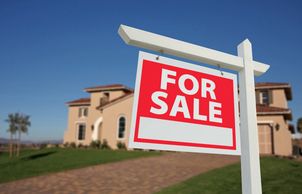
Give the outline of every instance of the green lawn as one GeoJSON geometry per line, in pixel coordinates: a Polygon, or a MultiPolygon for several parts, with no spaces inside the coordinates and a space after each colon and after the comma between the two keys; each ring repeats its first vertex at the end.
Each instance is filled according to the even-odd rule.
{"type": "Polygon", "coordinates": [[[22,151],[20,157],[18,158],[9,159],[8,154],[6,153],[1,153],[0,158],[0,183],[24,178],[39,175],[66,170],[69,169],[79,168],[92,165],[100,164],[117,161],[134,158],[159,155],[161,153],[155,152],[131,151],[114,151],[110,150],[84,149],[72,149],[52,148],[47,149],[39,150],[28,150],[22,151]]]}
{"type": "MultiPolygon", "coordinates": [[[[233,165],[213,170],[203,174],[201,174],[186,181],[170,187],[163,189],[159,194],[195,194],[199,193],[206,194],[221,194],[219,193],[228,194],[241,194],[241,185],[240,164],[233,165]]],[[[261,159],[262,188],[264,194],[302,194],[302,162],[292,161],[287,159],[283,159],[271,157],[265,157],[261,159]]]]}

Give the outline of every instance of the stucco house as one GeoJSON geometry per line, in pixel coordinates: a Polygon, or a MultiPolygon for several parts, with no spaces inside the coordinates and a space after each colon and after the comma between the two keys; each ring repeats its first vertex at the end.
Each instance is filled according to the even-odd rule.
{"type": "MultiPolygon", "coordinates": [[[[111,148],[117,148],[117,143],[122,142],[128,145],[128,141],[132,109],[133,99],[133,90],[121,84],[114,85],[109,85],[86,88],[85,91],[90,94],[90,98],[83,98],[71,101],[67,103],[69,111],[68,116],[68,126],[64,136],[64,143],[69,142],[74,142],[77,144],[89,145],[92,140],[107,140],[111,148]]],[[[256,90],[257,114],[258,124],[260,154],[292,155],[292,149],[291,134],[289,127],[288,121],[292,119],[292,115],[288,105],[287,101],[292,99],[291,86],[286,83],[256,83],[256,90]]]]}

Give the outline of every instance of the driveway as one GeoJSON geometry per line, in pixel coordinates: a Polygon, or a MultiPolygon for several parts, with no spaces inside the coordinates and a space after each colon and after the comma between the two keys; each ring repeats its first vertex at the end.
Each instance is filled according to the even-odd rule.
{"type": "Polygon", "coordinates": [[[30,193],[92,193],[126,193],[133,194],[152,193],[158,191],[163,188],[185,180],[191,177],[206,171],[234,163],[239,161],[239,157],[231,156],[204,154],[180,153],[164,153],[162,156],[142,158],[106,164],[99,165],[73,170],[35,177],[12,182],[8,183],[0,184],[0,193],[30,193]]]}

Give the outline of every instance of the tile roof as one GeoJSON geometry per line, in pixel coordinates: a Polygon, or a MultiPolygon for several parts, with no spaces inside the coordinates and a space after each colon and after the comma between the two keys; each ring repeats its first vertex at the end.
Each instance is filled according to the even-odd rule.
{"type": "Polygon", "coordinates": [[[258,103],[256,107],[257,109],[257,114],[258,112],[261,113],[271,113],[278,112],[282,112],[286,113],[291,111],[290,110],[285,108],[275,107],[268,106],[259,104],[258,103]]]}
{"type": "Polygon", "coordinates": [[[257,104],[256,107],[257,115],[283,115],[286,119],[291,120],[292,120],[292,114],[290,109],[277,107],[273,107],[265,105],[257,104]]]}
{"type": "Polygon", "coordinates": [[[88,92],[104,91],[109,90],[117,90],[121,89],[119,90],[129,91],[133,91],[133,90],[129,88],[124,85],[120,84],[111,84],[109,85],[102,85],[91,87],[85,88],[85,91],[88,92]]]}
{"type": "Polygon", "coordinates": [[[260,82],[258,83],[255,84],[256,89],[258,87],[290,87],[290,84],[288,83],[283,83],[279,82],[281,83],[275,82],[260,82]]]}
{"type": "Polygon", "coordinates": [[[85,88],[88,89],[93,89],[98,88],[96,89],[109,88],[122,87],[125,85],[119,84],[112,84],[108,85],[102,85],[91,87],[85,88]]]}
{"type": "Polygon", "coordinates": [[[68,105],[87,105],[85,104],[89,105],[90,103],[90,98],[79,98],[81,99],[77,99],[72,101],[67,102],[68,105]]]}

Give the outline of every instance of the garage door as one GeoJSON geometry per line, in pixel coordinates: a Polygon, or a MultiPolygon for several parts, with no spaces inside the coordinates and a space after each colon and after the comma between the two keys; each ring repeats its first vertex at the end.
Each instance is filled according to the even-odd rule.
{"type": "Polygon", "coordinates": [[[258,125],[259,149],[260,154],[272,154],[272,144],[271,129],[269,125],[258,125]]]}

